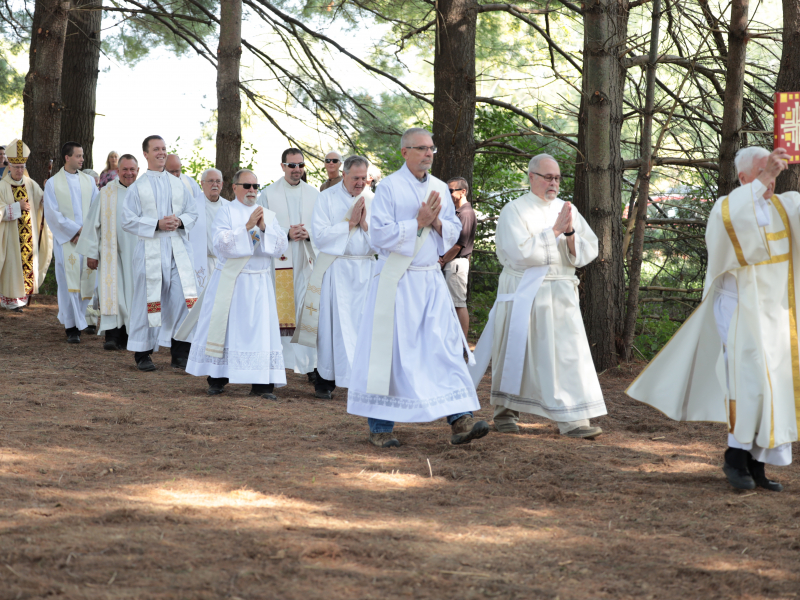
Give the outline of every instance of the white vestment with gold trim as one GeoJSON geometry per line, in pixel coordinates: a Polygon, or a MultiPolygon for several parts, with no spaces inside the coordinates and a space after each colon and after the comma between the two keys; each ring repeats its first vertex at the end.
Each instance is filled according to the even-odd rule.
{"type": "Polygon", "coordinates": [[[117,178],[108,183],[100,192],[100,197],[92,206],[85,220],[82,232],[76,250],[87,257],[99,260],[97,294],[98,292],[101,318],[98,334],[104,331],[125,326],[127,331],[130,327],[130,308],[133,292],[133,255],[139,238],[127,232],[122,228],[124,200],[128,189],[117,178]]]}
{"type": "MultiPolygon", "coordinates": [[[[772,197],[766,208],[769,218],[760,217],[756,200],[766,189],[760,181],[738,188],[716,203],[709,217],[706,233],[709,260],[702,302],[668,343],[627,390],[629,396],[653,406],[675,420],[724,422],[728,424],[732,446],[774,449],[797,440],[800,399],[800,349],[798,345],[798,283],[800,279],[800,193],[790,192],[772,197]],[[727,334],[727,343],[724,348],[721,334],[727,334]],[[724,298],[735,298],[735,307],[724,298]]],[[[786,465],[779,451],[771,457],[764,453],[760,461],[786,465]]]]}
{"type": "MultiPolygon", "coordinates": [[[[58,320],[68,329],[76,326],[80,331],[86,328],[85,312],[92,296],[91,290],[78,290],[77,286],[71,292],[65,267],[65,253],[64,248],[82,227],[84,218],[83,207],[96,200],[99,191],[93,181],[91,186],[82,185],[82,178],[91,179],[81,172],[69,173],[63,170],[72,202],[72,215],[65,215],[56,196],[56,176],[49,178],[45,184],[44,199],[45,219],[53,235],[54,242],[53,247],[56,262],[55,273],[58,286],[58,320]],[[84,201],[83,194],[84,190],[90,190],[91,196],[88,203],[84,201]]],[[[86,262],[83,256],[73,253],[68,253],[68,258],[73,256],[78,280],[82,282],[86,281],[86,262]]]]}

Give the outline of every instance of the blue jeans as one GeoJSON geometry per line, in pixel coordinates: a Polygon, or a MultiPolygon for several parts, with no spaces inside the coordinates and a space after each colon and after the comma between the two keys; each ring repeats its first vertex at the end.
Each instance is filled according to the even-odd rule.
{"type": "MultiPolygon", "coordinates": [[[[370,433],[381,433],[392,432],[395,423],[392,421],[370,418],[368,418],[368,422],[370,433]]],[[[473,416],[471,412],[463,412],[448,416],[447,417],[447,423],[451,425],[460,418],[464,416],[473,416]]]]}

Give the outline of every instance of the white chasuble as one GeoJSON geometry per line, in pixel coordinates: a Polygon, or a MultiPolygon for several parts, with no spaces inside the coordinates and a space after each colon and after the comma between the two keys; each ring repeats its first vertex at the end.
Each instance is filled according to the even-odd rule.
{"type": "Polygon", "coordinates": [[[128,350],[141,351],[157,350],[159,346],[169,347],[175,332],[196,300],[196,281],[191,259],[192,247],[188,237],[197,219],[196,204],[180,180],[167,173],[149,170],[128,189],[123,206],[123,229],[138,237],[133,259],[134,288],[131,308],[128,350]],[[181,220],[183,227],[175,231],[156,230],[159,220],[173,214],[181,220]]]}
{"type": "Polygon", "coordinates": [[[504,269],[499,278],[498,296],[512,295],[512,302],[498,302],[492,331],[484,333],[492,335],[492,380],[491,403],[517,411],[535,414],[560,422],[588,419],[606,414],[606,408],[592,359],[580,311],[575,269],[586,265],[596,258],[598,251],[597,238],[583,217],[572,206],[575,255],[570,254],[565,235],[554,236],[552,228],[564,202],[559,199],[546,201],[529,192],[504,206],[499,216],[496,233],[497,256],[504,269]],[[537,274],[541,278],[538,291],[534,289],[526,305],[522,288],[526,275],[537,274]],[[519,350],[513,340],[520,333],[523,341],[519,350]],[[513,368],[508,369],[507,361],[515,361],[513,368]],[[526,310],[514,311],[523,305],[526,310]]]}
{"type": "Polygon", "coordinates": [[[461,231],[461,224],[455,213],[446,184],[428,174],[423,181],[419,181],[405,166],[385,179],[378,186],[371,208],[369,228],[370,246],[378,251],[379,259],[375,265],[360,324],[349,383],[348,412],[356,415],[400,422],[424,422],[459,413],[479,409],[480,405],[463,356],[462,331],[456,315],[452,300],[437,260],[456,242],[461,231]],[[393,335],[388,358],[389,370],[388,393],[373,393],[368,390],[376,303],[381,273],[392,254],[413,258],[397,284],[393,315],[389,324],[379,323],[380,328],[387,326],[393,335]],[[443,200],[439,218],[442,226],[442,235],[431,229],[416,253],[418,227],[416,216],[430,189],[438,192],[443,200]]]}
{"type": "MultiPolygon", "coordinates": [[[[286,366],[301,374],[312,372],[317,366],[316,349],[291,343],[303,305],[306,289],[311,277],[317,250],[312,236],[311,240],[289,241],[289,248],[272,260],[272,274],[277,300],[277,306],[286,366]]],[[[301,181],[297,186],[292,186],[282,177],[268,187],[259,195],[258,204],[276,213],[276,219],[287,235],[290,227],[302,223],[309,232],[315,203],[319,193],[317,189],[301,181]]]]}
{"type": "MultiPolygon", "coordinates": [[[[319,309],[313,314],[319,318],[314,332],[307,332],[317,350],[317,367],[321,377],[335,382],[337,387],[348,387],[361,317],[369,287],[376,251],[370,244],[369,233],[358,226],[351,230],[348,225],[353,206],[360,197],[364,196],[368,223],[373,194],[368,190],[352,198],[341,181],[322,192],[316,202],[310,230],[311,235],[320,251],[305,298],[304,309],[319,309]]],[[[303,313],[302,329],[306,326],[306,317],[312,313],[303,313]]]]}
{"type": "Polygon", "coordinates": [[[769,226],[759,226],[754,199],[767,190],[758,180],[733,191],[728,197],[718,200],[710,214],[706,230],[708,265],[702,302],[666,345],[627,390],[628,395],[656,408],[675,420],[724,422],[737,442],[769,449],[797,440],[800,411],[800,349],[798,345],[798,284],[800,273],[800,193],[790,192],[773,196],[769,202],[769,226]],[[726,292],[722,282],[734,277],[737,301],[728,325],[726,353],[715,322],[714,301],[726,292]]]}
{"type": "Polygon", "coordinates": [[[39,185],[28,177],[23,176],[22,181],[14,181],[8,168],[0,181],[0,295],[5,299],[14,300],[25,298],[31,294],[36,294],[43,281],[52,258],[52,234],[47,226],[44,216],[43,192],[39,185]],[[18,200],[21,194],[29,202],[31,207],[26,220],[18,200]]]}
{"type": "Polygon", "coordinates": [[[94,271],[89,272],[84,257],[76,252],[71,240],[80,230],[91,205],[100,193],[92,178],[80,172],[69,173],[63,169],[46,182],[44,192],[44,206],[45,218],[53,235],[53,250],[56,263],[55,273],[58,286],[59,321],[67,328],[76,327],[80,330],[87,328],[85,313],[93,294],[96,275],[94,271]]]}
{"type": "Polygon", "coordinates": [[[101,189],[98,201],[93,204],[86,218],[81,236],[75,250],[87,257],[99,260],[97,293],[98,291],[101,318],[98,333],[123,326],[130,328],[130,309],[133,293],[133,257],[138,237],[127,232],[122,228],[123,216],[123,206],[127,188],[116,178],[101,189]]]}
{"type": "Polygon", "coordinates": [[[232,383],[286,385],[286,379],[275,297],[270,268],[271,259],[285,251],[288,245],[286,234],[272,214],[265,210],[265,232],[256,227],[247,231],[246,224],[256,206],[247,206],[237,200],[224,202],[214,222],[213,245],[219,261],[202,298],[195,307],[187,322],[199,311],[193,332],[187,332],[184,325],[178,333],[179,338],[194,335],[186,372],[197,376],[226,377],[232,383]]]}

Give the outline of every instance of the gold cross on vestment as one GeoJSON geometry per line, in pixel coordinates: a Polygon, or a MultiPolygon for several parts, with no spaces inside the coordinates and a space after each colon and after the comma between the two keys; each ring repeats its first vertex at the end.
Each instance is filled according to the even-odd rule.
{"type": "Polygon", "coordinates": [[[313,303],[310,305],[305,307],[305,309],[309,311],[309,316],[311,316],[313,312],[318,312],[318,309],[314,308],[313,303]]]}
{"type": "Polygon", "coordinates": [[[74,267],[76,263],[76,259],[74,255],[72,254],[70,255],[69,256],[68,260],[70,263],[70,265],[74,267]]]}

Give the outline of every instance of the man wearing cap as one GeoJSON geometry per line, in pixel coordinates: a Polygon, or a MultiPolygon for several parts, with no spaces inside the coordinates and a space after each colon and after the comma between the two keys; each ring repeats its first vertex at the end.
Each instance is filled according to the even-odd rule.
{"type": "Polygon", "coordinates": [[[55,175],[47,180],[44,191],[44,209],[48,225],[53,232],[56,266],[55,270],[58,290],[59,321],[65,326],[68,343],[80,343],[80,331],[87,328],[85,317],[86,309],[94,293],[96,278],[96,272],[88,268],[86,258],[75,250],[81,233],[84,217],[99,193],[94,179],[80,171],[84,161],[83,150],[78,142],[67,142],[61,151],[65,166],[55,175]]]}
{"type": "Polygon", "coordinates": [[[29,302],[30,295],[35,294],[43,281],[52,256],[52,236],[44,220],[43,191],[37,183],[25,175],[26,161],[30,151],[23,141],[15,139],[8,146],[8,153],[2,157],[10,162],[0,182],[0,280],[0,306],[18,312],[29,302]]]}

